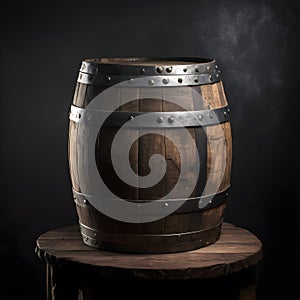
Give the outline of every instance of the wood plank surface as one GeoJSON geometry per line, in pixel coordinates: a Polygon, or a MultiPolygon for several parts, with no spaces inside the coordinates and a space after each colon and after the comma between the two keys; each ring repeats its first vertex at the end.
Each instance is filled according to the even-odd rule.
{"type": "Polygon", "coordinates": [[[141,254],[135,255],[104,251],[85,245],[82,241],[78,226],[74,226],[66,227],[50,231],[40,236],[37,241],[37,254],[47,262],[52,264],[65,266],[69,265],[78,264],[95,268],[100,268],[102,273],[114,271],[130,273],[135,278],[164,279],[184,279],[209,278],[221,275],[230,274],[244,269],[253,266],[262,259],[262,245],[258,238],[249,231],[224,222],[222,227],[222,231],[220,239],[212,245],[192,251],[169,254],[141,254]]]}

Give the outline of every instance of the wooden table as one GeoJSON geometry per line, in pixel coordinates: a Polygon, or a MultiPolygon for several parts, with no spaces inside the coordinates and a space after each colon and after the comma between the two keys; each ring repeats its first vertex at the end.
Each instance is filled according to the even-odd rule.
{"type": "Polygon", "coordinates": [[[99,299],[108,293],[111,297],[118,296],[121,291],[123,296],[131,296],[138,293],[141,298],[152,296],[156,298],[164,292],[168,295],[173,293],[177,295],[181,293],[190,298],[196,293],[200,299],[215,299],[219,298],[232,300],[237,299],[255,299],[255,266],[262,258],[262,244],[253,234],[246,230],[224,222],[220,239],[212,245],[193,251],[169,254],[123,254],[104,251],[87,246],[83,243],[78,226],[73,226],[61,228],[47,232],[38,237],[36,251],[39,257],[44,259],[47,267],[47,299],[99,299]]]}

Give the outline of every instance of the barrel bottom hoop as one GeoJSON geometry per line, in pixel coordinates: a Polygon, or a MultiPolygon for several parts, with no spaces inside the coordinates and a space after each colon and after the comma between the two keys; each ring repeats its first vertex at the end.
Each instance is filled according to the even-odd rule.
{"type": "Polygon", "coordinates": [[[86,245],[105,250],[118,252],[133,253],[169,253],[193,250],[207,246],[215,242],[219,239],[223,220],[215,226],[196,231],[172,234],[131,234],[113,233],[103,232],[89,227],[81,223],[80,224],[81,232],[83,241],[86,245]]]}

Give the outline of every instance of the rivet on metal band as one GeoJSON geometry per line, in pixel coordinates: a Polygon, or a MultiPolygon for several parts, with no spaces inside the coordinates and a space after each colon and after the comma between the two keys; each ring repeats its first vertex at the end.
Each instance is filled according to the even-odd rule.
{"type": "Polygon", "coordinates": [[[131,121],[125,125],[129,128],[170,128],[193,127],[200,127],[214,125],[229,121],[230,110],[228,106],[220,107],[222,108],[194,111],[185,111],[163,112],[132,112],[116,111],[112,112],[79,108],[72,105],[70,112],[69,119],[77,123],[82,123],[86,125],[94,124],[100,116],[102,119],[106,119],[105,123],[105,127],[121,128],[126,122],[131,121]],[[143,116],[142,122],[135,118],[140,116],[143,116]]]}

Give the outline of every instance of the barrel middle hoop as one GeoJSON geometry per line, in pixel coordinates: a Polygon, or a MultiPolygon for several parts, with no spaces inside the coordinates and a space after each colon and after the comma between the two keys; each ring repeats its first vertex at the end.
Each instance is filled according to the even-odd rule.
{"type": "Polygon", "coordinates": [[[229,121],[230,109],[228,105],[220,108],[194,111],[183,111],[161,112],[137,112],[115,111],[112,112],[108,111],[86,109],[77,107],[72,104],[70,112],[69,119],[75,122],[87,125],[96,123],[94,122],[100,117],[106,116],[105,127],[118,128],[122,127],[125,123],[138,117],[143,116],[143,122],[134,123],[134,122],[126,124],[126,128],[133,128],[137,129],[148,128],[171,128],[194,127],[201,127],[221,124],[229,121]]]}

